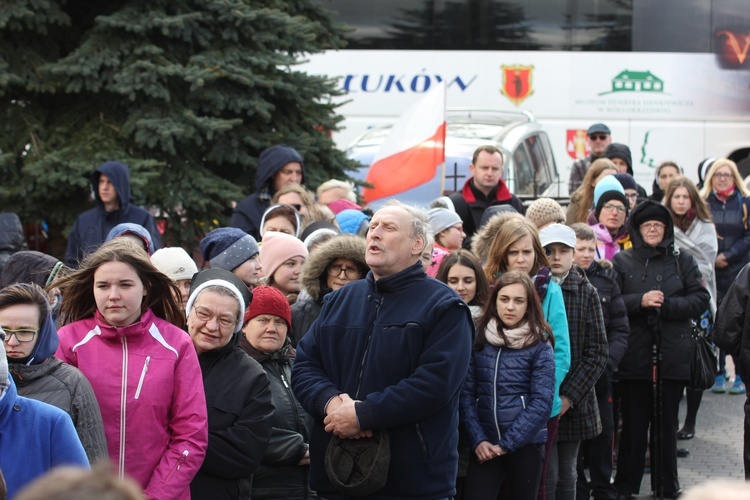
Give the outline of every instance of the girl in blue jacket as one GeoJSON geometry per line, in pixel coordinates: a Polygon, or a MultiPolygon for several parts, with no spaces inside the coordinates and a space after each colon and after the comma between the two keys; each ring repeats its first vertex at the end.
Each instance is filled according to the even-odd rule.
{"type": "Polygon", "coordinates": [[[544,461],[544,445],[547,439],[546,424],[550,414],[555,386],[554,339],[551,328],[545,320],[539,298],[528,274],[520,271],[509,271],[502,274],[495,283],[487,308],[478,323],[478,332],[468,372],[461,391],[459,413],[461,423],[467,431],[475,455],[470,461],[467,475],[465,498],[496,500],[503,480],[507,478],[511,499],[536,499],[544,461]]]}

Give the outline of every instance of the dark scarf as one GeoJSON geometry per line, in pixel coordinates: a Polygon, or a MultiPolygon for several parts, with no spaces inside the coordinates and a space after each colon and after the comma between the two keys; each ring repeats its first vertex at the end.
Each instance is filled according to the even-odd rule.
{"type": "Polygon", "coordinates": [[[536,290],[540,300],[540,302],[543,302],[547,292],[551,278],[551,271],[549,267],[542,267],[538,272],[532,279],[536,290]]]}

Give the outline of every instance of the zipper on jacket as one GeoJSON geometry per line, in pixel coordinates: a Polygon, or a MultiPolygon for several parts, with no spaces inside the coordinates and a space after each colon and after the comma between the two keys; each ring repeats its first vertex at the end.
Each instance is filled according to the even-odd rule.
{"type": "Polygon", "coordinates": [[[360,367],[358,375],[356,388],[354,400],[358,399],[361,387],[362,378],[364,370],[365,361],[368,353],[373,333],[373,329],[375,322],[379,316],[379,312],[383,302],[384,298],[381,296],[376,306],[375,316],[373,319],[373,323],[370,328],[361,360],[360,367]]]}
{"type": "Polygon", "coordinates": [[[421,424],[418,422],[416,422],[415,425],[418,438],[425,460],[429,459],[429,452],[426,437],[423,431],[421,424]]]}
{"type": "Polygon", "coordinates": [[[136,392],[134,398],[136,400],[138,400],[141,392],[150,361],[150,356],[147,356],[145,361],[139,381],[136,392]]]}
{"type": "Polygon", "coordinates": [[[527,409],[526,408],[525,396],[521,395],[523,396],[520,396],[521,401],[523,409],[527,409]]]}
{"type": "Polygon", "coordinates": [[[186,448],[186,450],[184,450],[175,467],[173,468],[165,479],[165,481],[169,481],[174,474],[175,472],[179,471],[186,460],[187,460],[189,452],[186,448]]]}
{"type": "Polygon", "coordinates": [[[502,348],[499,348],[497,353],[494,372],[493,389],[493,413],[494,421],[498,437],[498,440],[501,440],[501,434],[497,414],[498,409],[497,396],[497,382],[499,361],[502,350],[502,348]]]}
{"type": "Polygon", "coordinates": [[[299,434],[302,429],[301,428],[300,418],[297,406],[297,401],[292,392],[284,372],[284,365],[281,363],[274,365],[274,368],[277,372],[286,390],[287,394],[287,400],[291,403],[293,414],[294,412],[295,429],[299,434]]]}
{"type": "Polygon", "coordinates": [[[128,370],[128,353],[127,340],[124,334],[120,334],[121,342],[123,347],[122,354],[122,372],[121,389],[120,412],[119,452],[118,463],[118,475],[121,480],[125,477],[125,453],[126,431],[126,402],[127,392],[128,370]]]}

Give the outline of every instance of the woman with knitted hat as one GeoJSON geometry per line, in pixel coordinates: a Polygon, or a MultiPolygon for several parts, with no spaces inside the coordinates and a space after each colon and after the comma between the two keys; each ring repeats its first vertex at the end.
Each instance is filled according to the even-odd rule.
{"type": "Polygon", "coordinates": [[[673,218],[666,206],[652,200],[646,200],[636,206],[628,222],[633,244],[631,248],[618,253],[613,262],[617,282],[627,309],[630,328],[627,349],[619,365],[617,374],[622,414],[622,431],[617,463],[617,475],[614,483],[619,495],[630,498],[638,495],[643,477],[645,457],[649,444],[649,426],[651,442],[661,439],[661,454],[652,452],[650,461],[655,472],[651,474],[651,491],[664,494],[662,498],[678,498],[681,492],[676,459],[679,403],[690,376],[691,340],[691,318],[696,318],[709,307],[710,296],[703,284],[703,278],[696,262],[689,252],[674,252],[673,218]],[[658,394],[661,404],[658,415],[646,409],[654,408],[654,372],[658,378],[658,394]],[[661,420],[658,435],[653,426],[656,419],[661,420]],[[655,365],[651,356],[659,350],[660,354],[655,365]]]}
{"type": "Polygon", "coordinates": [[[612,175],[608,175],[597,184],[594,193],[595,209],[589,216],[587,221],[594,231],[597,238],[597,259],[611,260],[621,250],[632,247],[626,225],[626,221],[629,210],[629,204],[622,184],[612,175]]]}
{"type": "Polygon", "coordinates": [[[245,352],[262,366],[268,376],[275,410],[272,420],[271,438],[260,467],[254,475],[251,496],[254,500],[283,498],[295,500],[318,497],[309,488],[309,439],[312,426],[312,419],[297,401],[291,390],[291,376],[292,364],[296,354],[288,335],[291,329],[292,313],[286,297],[277,289],[262,285],[254,290],[253,299],[244,317],[243,335],[240,339],[240,345],[245,352]]]}
{"type": "Polygon", "coordinates": [[[429,223],[434,236],[434,248],[438,248],[448,252],[460,249],[466,235],[463,230],[463,222],[459,215],[455,212],[444,208],[434,208],[428,211],[429,223]]]}
{"type": "Polygon", "coordinates": [[[302,270],[301,278],[302,286],[309,296],[307,300],[299,300],[291,307],[293,320],[290,335],[292,345],[296,347],[297,342],[304,336],[321,311],[323,299],[327,294],[339,289],[351,282],[364,278],[369,270],[365,260],[365,251],[366,243],[363,238],[353,235],[340,235],[334,237],[315,249],[310,255],[302,270]]]}
{"type": "Polygon", "coordinates": [[[276,288],[286,295],[291,305],[295,302],[301,289],[300,273],[303,265],[308,257],[308,252],[303,242],[295,237],[284,233],[274,232],[268,232],[263,242],[260,252],[260,256],[265,272],[265,284],[276,288]]]}
{"type": "Polygon", "coordinates": [[[528,206],[525,217],[535,224],[539,231],[548,225],[556,223],[565,224],[565,214],[561,206],[554,200],[550,198],[540,198],[535,200],[528,206]]]}
{"type": "Polygon", "coordinates": [[[250,288],[258,285],[262,268],[259,257],[260,248],[255,238],[238,228],[218,228],[209,232],[199,243],[204,261],[208,261],[212,268],[217,268],[229,271],[237,276],[250,288]]]}
{"type": "Polygon", "coordinates": [[[581,186],[571,195],[570,203],[566,213],[566,224],[570,225],[577,222],[586,222],[589,214],[594,204],[594,190],[596,185],[607,175],[612,175],[618,173],[617,168],[612,161],[606,158],[599,158],[593,162],[587,171],[581,186]]]}
{"type": "Polygon", "coordinates": [[[151,257],[151,262],[157,269],[172,279],[179,289],[180,295],[175,297],[180,305],[181,308],[185,308],[190,292],[190,286],[193,275],[198,272],[197,266],[193,260],[183,248],[177,247],[167,247],[157,250],[151,257]]]}
{"type": "Polygon", "coordinates": [[[196,274],[192,282],[192,291],[187,302],[187,328],[197,353],[206,397],[209,436],[206,458],[190,486],[192,498],[250,498],[254,471],[259,467],[271,434],[271,419],[274,412],[268,379],[258,363],[249,358],[238,345],[246,307],[253,299],[253,295],[239,278],[229,271],[221,269],[208,269],[196,274]]]}

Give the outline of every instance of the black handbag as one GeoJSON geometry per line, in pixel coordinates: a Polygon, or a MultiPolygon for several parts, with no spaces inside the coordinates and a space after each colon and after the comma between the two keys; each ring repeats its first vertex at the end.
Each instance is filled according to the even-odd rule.
{"type": "Polygon", "coordinates": [[[711,340],[711,332],[713,328],[713,323],[710,310],[706,310],[698,320],[692,320],[693,325],[691,335],[692,354],[691,358],[690,379],[687,387],[691,389],[706,390],[713,386],[718,368],[718,359],[716,348],[711,340]]]}

